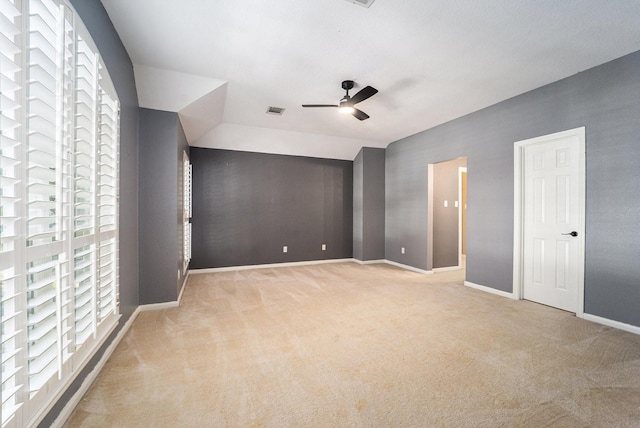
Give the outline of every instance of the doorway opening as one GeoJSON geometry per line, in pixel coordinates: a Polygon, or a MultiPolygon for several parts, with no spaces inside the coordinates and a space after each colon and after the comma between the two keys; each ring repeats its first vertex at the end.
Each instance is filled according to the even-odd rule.
{"type": "Polygon", "coordinates": [[[427,239],[429,259],[427,264],[433,272],[462,269],[466,266],[466,207],[467,187],[466,174],[467,160],[465,156],[455,159],[434,163],[428,165],[428,241],[427,239]]]}

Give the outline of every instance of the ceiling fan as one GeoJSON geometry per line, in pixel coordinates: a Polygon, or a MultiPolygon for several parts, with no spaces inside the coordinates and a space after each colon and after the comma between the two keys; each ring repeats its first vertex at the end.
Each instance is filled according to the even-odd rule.
{"type": "Polygon", "coordinates": [[[370,86],[367,86],[352,96],[349,96],[349,90],[354,89],[354,81],[350,80],[344,80],[341,85],[346,92],[345,96],[340,100],[339,105],[313,104],[305,104],[301,106],[306,108],[327,107],[337,107],[341,113],[347,114],[351,114],[358,119],[362,121],[368,119],[370,116],[353,106],[367,99],[376,94],[378,90],[370,86]]]}

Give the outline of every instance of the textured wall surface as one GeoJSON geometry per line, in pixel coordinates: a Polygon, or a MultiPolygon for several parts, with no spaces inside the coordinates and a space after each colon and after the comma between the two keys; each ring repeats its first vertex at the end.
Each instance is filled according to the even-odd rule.
{"type": "Polygon", "coordinates": [[[191,268],[206,268],[342,258],[351,258],[353,237],[353,162],[347,161],[196,148],[191,148],[191,159],[193,166],[193,254],[191,268]],[[283,254],[283,246],[288,246],[288,252],[283,254]],[[326,251],[321,250],[322,243],[327,245],[326,251]]]}
{"type": "Polygon", "coordinates": [[[354,161],[354,200],[353,204],[354,228],[354,258],[364,261],[384,259],[384,234],[385,180],[385,150],[378,148],[363,147],[354,161]]]}
{"type": "Polygon", "coordinates": [[[364,206],[364,189],[363,185],[364,175],[364,152],[365,148],[362,148],[357,155],[353,162],[353,257],[359,260],[363,260],[363,240],[364,206]]]}
{"type": "Polygon", "coordinates": [[[422,144],[410,140],[389,145],[386,150],[385,169],[386,173],[385,190],[386,199],[385,226],[385,255],[386,259],[428,271],[431,267],[428,262],[427,241],[428,230],[427,217],[428,196],[427,187],[427,164],[457,157],[444,153],[431,162],[424,152],[422,144]],[[405,253],[401,254],[401,247],[405,247],[405,253]]]}
{"type": "Polygon", "coordinates": [[[178,277],[176,265],[178,242],[178,217],[177,213],[178,195],[178,172],[176,159],[178,151],[178,128],[179,122],[177,113],[146,109],[140,109],[140,128],[139,132],[141,156],[140,161],[140,223],[139,228],[140,244],[140,304],[148,304],[177,301],[177,283],[178,277]]]}
{"type": "Polygon", "coordinates": [[[385,229],[385,149],[363,147],[364,160],[363,183],[364,196],[363,203],[363,249],[362,260],[379,260],[385,258],[384,227],[385,229]]]}
{"type": "Polygon", "coordinates": [[[585,312],[640,327],[640,264],[636,262],[640,257],[640,169],[637,165],[640,154],[640,52],[629,55],[391,144],[387,149],[386,212],[386,255],[388,259],[425,269],[427,264],[427,164],[466,156],[468,169],[467,280],[479,284],[508,292],[512,291],[513,242],[514,142],[582,126],[586,126],[587,188],[586,220],[585,312]],[[405,255],[400,254],[400,246],[408,248],[405,255]]]}

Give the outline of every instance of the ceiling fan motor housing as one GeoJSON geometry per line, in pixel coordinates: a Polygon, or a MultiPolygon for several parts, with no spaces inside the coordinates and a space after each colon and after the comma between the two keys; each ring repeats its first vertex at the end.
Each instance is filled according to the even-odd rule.
{"type": "Polygon", "coordinates": [[[353,103],[350,102],[350,98],[348,91],[352,89],[355,85],[354,81],[350,80],[344,80],[341,85],[342,87],[346,92],[345,96],[341,99],[339,104],[341,108],[352,107],[353,107],[353,103]]]}
{"type": "Polygon", "coordinates": [[[347,91],[353,89],[354,85],[355,85],[353,80],[344,80],[341,85],[343,89],[344,89],[347,91]]]}

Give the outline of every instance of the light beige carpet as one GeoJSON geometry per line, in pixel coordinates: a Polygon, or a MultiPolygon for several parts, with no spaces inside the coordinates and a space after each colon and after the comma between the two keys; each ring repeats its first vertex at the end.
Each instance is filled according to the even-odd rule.
{"type": "Polygon", "coordinates": [[[309,266],[191,275],[180,308],[141,313],[66,426],[231,427],[640,427],[640,336],[581,320],[570,314],[526,301],[514,301],[464,287],[462,272],[423,275],[388,266],[344,263],[309,266]]]}

